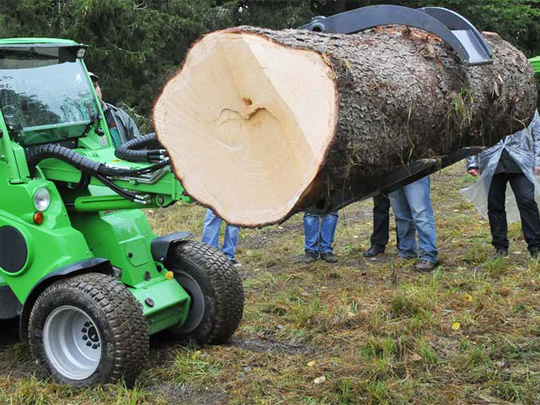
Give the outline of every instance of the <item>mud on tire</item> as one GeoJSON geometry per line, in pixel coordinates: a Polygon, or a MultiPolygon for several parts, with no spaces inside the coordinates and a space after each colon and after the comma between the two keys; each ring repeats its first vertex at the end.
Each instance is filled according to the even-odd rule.
{"type": "MultiPolygon", "coordinates": [[[[203,306],[200,321],[193,330],[187,333],[183,332],[181,328],[175,328],[171,330],[181,338],[191,338],[202,344],[218,344],[223,343],[231,337],[239,326],[242,317],[244,305],[244,296],[242,282],[235,268],[225,256],[210,246],[199,242],[187,241],[176,245],[167,259],[166,267],[175,273],[175,277],[194,299],[193,294],[182,282],[182,278],[188,277],[198,285],[202,294],[203,306]]],[[[188,314],[187,324],[191,318],[188,314]]]]}
{"type": "Polygon", "coordinates": [[[139,304],[125,286],[119,281],[109,276],[96,273],[89,273],[57,281],[43,291],[34,304],[29,318],[29,343],[33,355],[58,382],[81,386],[106,383],[115,383],[122,379],[129,385],[133,383],[143,367],[148,356],[149,344],[148,328],[139,304]],[[101,349],[94,359],[87,361],[88,349],[101,349]],[[86,367],[84,370],[76,361],[71,364],[69,360],[74,352],[86,367]],[[68,334],[73,330],[73,337],[68,334]],[[81,329],[81,320],[84,322],[81,329]]]}

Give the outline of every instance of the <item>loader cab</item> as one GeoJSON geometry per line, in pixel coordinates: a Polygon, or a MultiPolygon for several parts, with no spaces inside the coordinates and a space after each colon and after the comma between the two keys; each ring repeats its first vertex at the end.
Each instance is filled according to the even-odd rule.
{"type": "Polygon", "coordinates": [[[100,111],[98,101],[82,60],[85,50],[83,46],[73,41],[31,38],[33,39],[0,40],[0,109],[9,137],[23,147],[55,142],[75,145],[76,139],[84,135],[99,121],[100,111]]]}

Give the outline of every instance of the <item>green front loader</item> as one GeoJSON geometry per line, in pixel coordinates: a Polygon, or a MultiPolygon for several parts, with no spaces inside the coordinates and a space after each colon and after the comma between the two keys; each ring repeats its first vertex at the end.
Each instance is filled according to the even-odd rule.
{"type": "Polygon", "coordinates": [[[182,339],[194,339],[203,344],[224,342],[236,331],[242,316],[244,299],[241,281],[234,266],[223,255],[207,245],[187,240],[188,233],[182,232],[155,237],[141,208],[165,207],[185,198],[183,188],[172,172],[167,155],[152,135],[144,136],[115,149],[102,109],[83,61],[85,47],[73,41],[41,38],[0,39],[0,319],[19,317],[22,339],[28,341],[33,355],[57,381],[77,385],[124,381],[131,384],[144,366],[148,353],[149,335],[168,329],[182,339]]]}

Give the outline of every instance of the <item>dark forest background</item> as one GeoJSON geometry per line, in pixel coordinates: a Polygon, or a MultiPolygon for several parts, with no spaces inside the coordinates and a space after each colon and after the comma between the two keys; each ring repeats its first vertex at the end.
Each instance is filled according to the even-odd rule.
{"type": "Polygon", "coordinates": [[[419,1],[321,0],[251,0],[247,1],[213,0],[0,0],[0,33],[1,38],[14,37],[51,37],[72,39],[88,45],[86,61],[88,68],[100,76],[105,99],[128,109],[140,119],[149,117],[154,102],[168,77],[178,69],[191,43],[204,33],[236,25],[253,25],[277,29],[292,28],[308,23],[314,15],[331,15],[363,6],[378,4],[398,4],[410,7],[439,6],[451,9],[465,16],[481,30],[495,31],[522,50],[529,57],[540,54],[540,0],[441,0],[419,1]]]}

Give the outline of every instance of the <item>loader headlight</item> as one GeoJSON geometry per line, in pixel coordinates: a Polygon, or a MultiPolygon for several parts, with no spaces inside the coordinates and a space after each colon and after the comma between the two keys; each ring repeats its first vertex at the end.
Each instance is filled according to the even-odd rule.
{"type": "Polygon", "coordinates": [[[50,200],[51,200],[49,191],[45,188],[40,188],[35,192],[34,197],[34,205],[37,210],[41,212],[45,211],[49,206],[50,204],[50,200]]]}

